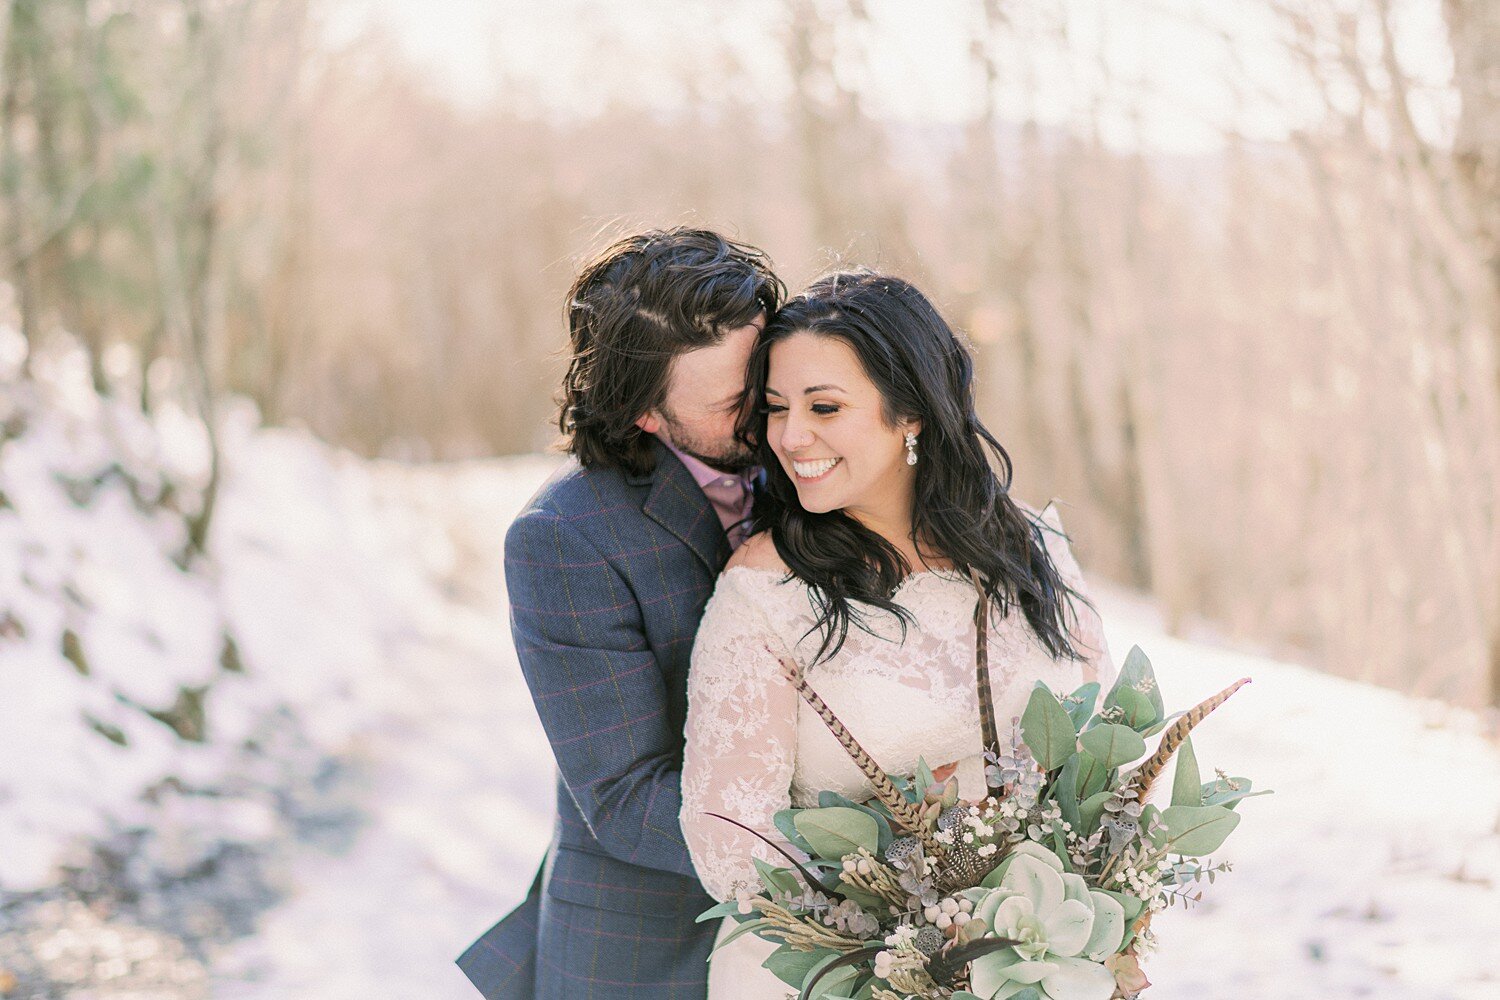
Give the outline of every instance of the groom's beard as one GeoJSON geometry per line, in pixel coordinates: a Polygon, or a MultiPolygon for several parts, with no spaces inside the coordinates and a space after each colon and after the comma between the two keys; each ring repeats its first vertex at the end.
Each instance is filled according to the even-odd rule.
{"type": "Polygon", "coordinates": [[[756,453],[745,447],[736,437],[716,445],[698,439],[695,435],[669,415],[663,413],[663,424],[671,443],[681,452],[701,461],[712,468],[728,473],[739,473],[756,466],[756,453]]]}

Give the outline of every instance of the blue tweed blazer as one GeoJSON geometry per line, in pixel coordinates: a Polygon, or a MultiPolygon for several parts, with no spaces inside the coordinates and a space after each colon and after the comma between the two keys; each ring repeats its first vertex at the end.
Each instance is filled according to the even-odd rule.
{"type": "Polygon", "coordinates": [[[719,921],[694,923],[696,915],[714,904],[695,877],[679,826],[680,784],[689,659],[700,616],[731,550],[717,514],[687,469],[658,441],[654,473],[637,477],[615,469],[584,469],[570,462],[539,491],[507,532],[505,563],[516,653],[558,764],[557,821],[549,854],[525,902],[471,945],[457,962],[486,1000],[704,1000],[708,958],[719,921]]]}

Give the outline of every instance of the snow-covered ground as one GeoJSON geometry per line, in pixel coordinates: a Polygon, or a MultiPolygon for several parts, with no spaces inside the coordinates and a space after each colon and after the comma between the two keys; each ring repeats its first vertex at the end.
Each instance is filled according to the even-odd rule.
{"type": "MultiPolygon", "coordinates": [[[[121,446],[91,438],[98,414],[38,421],[0,457],[0,779],[0,893],[45,892],[70,854],[140,823],[156,831],[143,848],[154,871],[185,867],[227,841],[247,844],[269,893],[243,927],[218,935],[193,989],[124,992],[99,982],[54,996],[214,997],[229,1000],[474,1000],[452,958],[523,895],[549,835],[552,763],[511,650],[499,553],[507,522],[556,462],[544,457],[419,467],[356,460],[293,431],[255,431],[246,416],[228,434],[229,477],[207,564],[183,573],[168,557],[179,544],[173,519],[144,515],[115,478],[84,492],[55,475],[60,462],[90,480],[121,446]],[[206,742],[186,742],[141,709],[169,706],[182,686],[206,685],[206,742]],[[268,718],[290,718],[291,743],[268,749],[265,728],[268,718]],[[123,748],[79,720],[83,710],[127,737],[123,748]],[[63,651],[65,629],[87,656],[87,676],[63,651]],[[222,665],[224,635],[233,635],[240,671],[222,665]],[[214,794],[177,794],[164,776],[214,794]]],[[[1168,911],[1155,923],[1164,947],[1147,965],[1153,1000],[1383,998],[1409,1000],[1500,999],[1500,757],[1472,715],[1222,647],[1205,634],[1188,643],[1167,637],[1151,606],[1132,595],[1096,587],[1116,657],[1138,643],[1152,657],[1169,706],[1183,707],[1243,675],[1255,679],[1193,736],[1201,765],[1247,776],[1276,793],[1243,803],[1244,821],[1221,856],[1235,865],[1192,912],[1168,911]]],[[[192,453],[190,430],[134,426],[143,481],[192,453]]],[[[141,915],[128,909],[100,918],[96,932],[128,940],[141,915]]],[[[0,996],[5,996],[4,943],[0,940],[0,996]]]]}
{"type": "MultiPolygon", "coordinates": [[[[1137,643],[1151,655],[1169,703],[1182,708],[1243,675],[1255,680],[1194,734],[1201,765],[1251,777],[1276,793],[1244,802],[1245,820],[1222,856],[1235,864],[1192,912],[1168,911],[1155,924],[1165,945],[1148,966],[1156,1000],[1377,998],[1435,1000],[1500,998],[1500,754],[1472,715],[1213,645],[1167,638],[1153,609],[1132,595],[1098,588],[1116,655],[1137,643]]],[[[383,996],[469,1000],[477,996],[450,964],[457,951],[521,896],[540,854],[550,811],[547,754],[509,645],[497,559],[505,522],[544,477],[548,459],[417,469],[376,467],[382,503],[405,532],[424,528],[449,538],[435,581],[459,565],[461,604],[433,604],[427,639],[403,651],[370,748],[383,774],[369,805],[377,821],[348,854],[335,859],[309,853],[297,897],[268,915],[259,937],[242,945],[218,995],[246,1000],[383,996]]]]}

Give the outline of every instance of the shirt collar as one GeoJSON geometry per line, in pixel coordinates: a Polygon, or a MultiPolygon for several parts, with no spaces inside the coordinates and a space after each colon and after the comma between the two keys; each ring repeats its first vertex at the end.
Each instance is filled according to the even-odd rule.
{"type": "Polygon", "coordinates": [[[736,474],[715,469],[696,457],[684,453],[665,439],[657,437],[683,464],[700,487],[705,487],[728,478],[741,480],[748,489],[760,470],[753,468],[736,474]]]}

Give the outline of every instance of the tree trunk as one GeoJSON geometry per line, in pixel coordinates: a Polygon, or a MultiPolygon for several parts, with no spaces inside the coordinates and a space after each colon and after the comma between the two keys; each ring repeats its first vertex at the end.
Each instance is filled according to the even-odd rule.
{"type": "MultiPolygon", "coordinates": [[[[1443,9],[1454,60],[1454,82],[1462,102],[1453,148],[1454,163],[1475,230],[1475,242],[1488,282],[1481,315],[1491,339],[1490,357],[1500,356],[1500,5],[1490,0],[1444,0],[1443,9]]],[[[1500,582],[1492,578],[1500,565],[1500,514],[1491,513],[1491,551],[1487,563],[1491,571],[1487,648],[1488,700],[1493,705],[1500,705],[1500,582]]],[[[1495,391],[1500,392],[1500,365],[1491,374],[1495,391]]],[[[1491,431],[1500,436],[1500,426],[1491,431]]]]}

